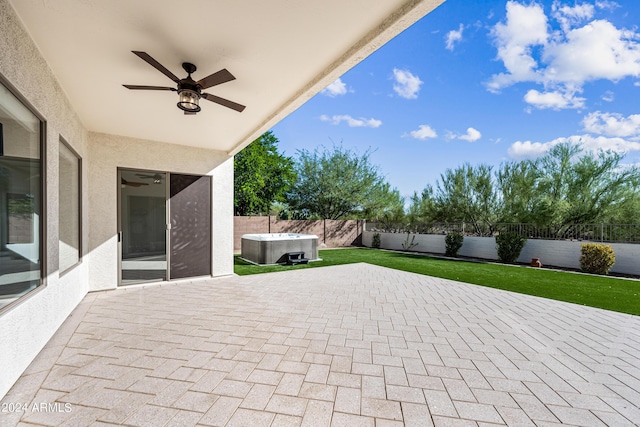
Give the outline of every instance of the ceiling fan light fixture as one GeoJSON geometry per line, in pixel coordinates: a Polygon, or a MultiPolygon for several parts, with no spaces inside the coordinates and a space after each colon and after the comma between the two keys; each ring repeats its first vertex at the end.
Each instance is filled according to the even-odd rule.
{"type": "Polygon", "coordinates": [[[165,67],[147,53],[142,51],[131,51],[137,56],[143,60],[177,84],[177,89],[173,87],[163,86],[131,85],[123,85],[126,89],[136,90],[174,91],[178,93],[179,97],[178,108],[184,111],[185,115],[193,115],[202,110],[199,104],[201,98],[239,112],[244,110],[245,106],[223,98],[207,93],[202,93],[202,89],[207,89],[236,79],[227,69],[222,69],[198,81],[194,81],[191,75],[198,69],[195,65],[186,61],[181,65],[187,73],[187,77],[180,79],[165,67]]]}
{"type": "Polygon", "coordinates": [[[179,98],[179,102],[177,104],[178,107],[185,112],[194,113],[201,111],[201,107],[199,105],[200,94],[194,90],[183,88],[178,91],[179,98]]]}

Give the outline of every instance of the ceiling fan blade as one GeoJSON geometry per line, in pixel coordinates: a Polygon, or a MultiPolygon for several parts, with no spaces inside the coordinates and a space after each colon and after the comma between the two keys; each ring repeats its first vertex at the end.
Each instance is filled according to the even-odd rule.
{"type": "Polygon", "coordinates": [[[197,84],[201,86],[203,90],[204,89],[230,81],[235,80],[235,78],[227,69],[223,69],[206,77],[198,81],[197,84]]]}
{"type": "Polygon", "coordinates": [[[202,97],[210,101],[221,105],[239,112],[241,112],[246,108],[245,106],[231,101],[211,94],[206,93],[202,93],[202,97]]]}
{"type": "Polygon", "coordinates": [[[121,180],[121,184],[126,186],[137,187],[148,185],[147,183],[135,182],[128,181],[123,178],[121,180]]]}
{"type": "Polygon", "coordinates": [[[190,112],[184,111],[184,115],[196,115],[196,112],[190,112]]]}
{"type": "Polygon", "coordinates": [[[176,91],[176,89],[175,88],[167,87],[155,86],[135,85],[122,85],[125,87],[132,90],[163,90],[176,91]]]}
{"type": "Polygon", "coordinates": [[[149,55],[145,52],[139,51],[131,51],[136,55],[164,74],[177,84],[180,80],[170,71],[149,55]]]}

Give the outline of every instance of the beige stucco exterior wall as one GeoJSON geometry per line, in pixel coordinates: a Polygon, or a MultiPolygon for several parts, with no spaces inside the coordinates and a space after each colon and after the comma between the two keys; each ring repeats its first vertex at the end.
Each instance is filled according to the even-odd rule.
{"type": "Polygon", "coordinates": [[[88,132],[69,102],[48,65],[30,38],[6,0],[0,0],[0,76],[43,117],[46,124],[45,163],[46,186],[43,190],[45,203],[45,246],[46,284],[9,310],[0,314],[0,368],[0,399],[7,392],[67,317],[90,290],[114,289],[117,285],[117,167],[123,167],[207,175],[212,175],[212,187],[213,274],[217,276],[233,273],[233,158],[222,152],[88,132]],[[59,244],[58,231],[58,173],[59,143],[61,136],[83,160],[82,177],[82,261],[61,276],[58,267],[59,244]]]}
{"type": "Polygon", "coordinates": [[[89,291],[116,288],[118,281],[118,243],[117,239],[118,199],[118,191],[117,168],[137,169],[212,176],[212,230],[213,256],[212,271],[214,276],[233,274],[233,238],[231,230],[233,229],[233,160],[226,153],[215,151],[111,135],[91,133],[89,137],[89,204],[91,212],[88,225],[89,229],[88,255],[89,259],[89,291]]]}
{"type": "Polygon", "coordinates": [[[232,274],[234,270],[233,263],[233,241],[234,181],[234,176],[233,157],[229,157],[220,164],[211,172],[213,185],[213,196],[212,200],[213,210],[212,215],[213,247],[212,254],[213,260],[212,271],[212,275],[216,276],[232,274]]]}
{"type": "MultiPolygon", "coordinates": [[[[0,359],[2,370],[0,377],[0,396],[4,395],[70,313],[87,293],[88,288],[87,263],[83,261],[61,277],[58,270],[58,225],[57,216],[58,208],[58,151],[60,135],[84,159],[87,155],[87,142],[88,134],[64,94],[47,64],[40,54],[10,7],[5,0],[0,0],[0,74],[46,120],[46,144],[44,160],[46,166],[45,211],[46,285],[12,309],[0,315],[0,341],[2,348],[0,359]]],[[[83,205],[87,205],[86,184],[83,193],[83,205]]],[[[89,218],[85,208],[84,223],[89,218]]],[[[85,227],[83,239],[89,236],[85,227]]],[[[83,178],[86,183],[86,167],[83,178]]]]}

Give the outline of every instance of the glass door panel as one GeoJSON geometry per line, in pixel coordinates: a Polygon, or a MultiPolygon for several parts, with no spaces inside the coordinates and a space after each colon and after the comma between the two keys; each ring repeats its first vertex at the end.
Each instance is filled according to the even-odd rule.
{"type": "Polygon", "coordinates": [[[166,174],[144,171],[119,170],[120,190],[120,231],[121,253],[121,284],[127,284],[148,281],[154,281],[167,280],[167,243],[166,174]]]}

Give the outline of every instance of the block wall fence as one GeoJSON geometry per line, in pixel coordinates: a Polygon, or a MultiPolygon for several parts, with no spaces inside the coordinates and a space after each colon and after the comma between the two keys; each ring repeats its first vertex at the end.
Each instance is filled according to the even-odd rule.
{"type": "MultiPolygon", "coordinates": [[[[579,259],[581,252],[581,246],[585,241],[573,241],[528,239],[518,260],[519,263],[530,263],[532,258],[539,258],[543,265],[576,269],[580,269],[579,259]]],[[[640,275],[640,244],[613,243],[611,244],[616,256],[616,262],[610,271],[614,273],[640,275]]],[[[466,236],[458,255],[489,260],[498,260],[496,245],[494,237],[482,237],[466,236]]],[[[414,242],[419,244],[410,250],[413,251],[445,255],[445,235],[416,234],[414,242]]],[[[402,244],[407,237],[407,233],[380,233],[381,249],[402,250],[402,244]]],[[[362,231],[362,245],[371,248],[374,231],[362,231]]],[[[410,234],[410,239],[414,234],[410,234]]]]}

